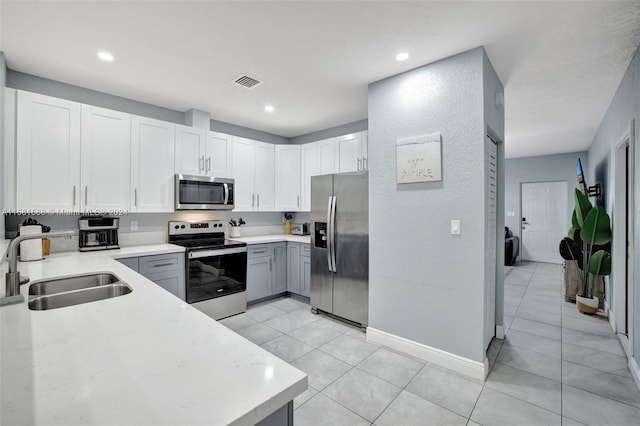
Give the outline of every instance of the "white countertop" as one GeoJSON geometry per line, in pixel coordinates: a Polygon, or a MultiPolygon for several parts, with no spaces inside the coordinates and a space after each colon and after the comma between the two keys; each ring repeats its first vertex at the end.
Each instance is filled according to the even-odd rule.
{"type": "MultiPolygon", "coordinates": [[[[305,374],[215,321],[115,260],[114,258],[180,252],[184,248],[165,244],[90,253],[73,252],[54,254],[42,261],[19,263],[19,270],[33,281],[50,277],[105,271],[112,272],[133,289],[130,294],[105,300],[45,311],[30,311],[26,303],[0,307],[0,373],[2,380],[0,424],[93,425],[140,424],[223,425],[227,424],[254,425],[307,389],[307,378],[305,374]]],[[[21,289],[26,298],[29,285],[24,285],[21,289]]]]}
{"type": "Polygon", "coordinates": [[[230,239],[237,241],[245,242],[250,245],[254,244],[258,244],[280,242],[287,242],[310,243],[310,235],[298,235],[278,234],[276,235],[250,236],[246,237],[227,237],[230,239]]]}

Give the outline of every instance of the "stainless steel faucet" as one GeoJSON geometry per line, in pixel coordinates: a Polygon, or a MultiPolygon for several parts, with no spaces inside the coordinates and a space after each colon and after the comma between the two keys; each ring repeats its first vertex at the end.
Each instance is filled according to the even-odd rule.
{"type": "Polygon", "coordinates": [[[55,232],[23,235],[17,237],[11,241],[7,250],[8,256],[9,269],[5,276],[5,297],[0,298],[0,306],[10,304],[19,303],[25,300],[20,293],[20,285],[25,284],[29,282],[29,278],[25,276],[21,278],[20,274],[17,270],[17,248],[20,243],[26,240],[48,238],[61,238],[59,237],[70,238],[74,235],[74,231],[61,231],[55,232]]]}

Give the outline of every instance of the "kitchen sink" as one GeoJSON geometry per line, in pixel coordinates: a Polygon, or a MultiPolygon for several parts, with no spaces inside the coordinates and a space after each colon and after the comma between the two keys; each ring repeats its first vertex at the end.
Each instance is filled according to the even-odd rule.
{"type": "Polygon", "coordinates": [[[47,310],[87,303],[122,296],[131,293],[132,289],[115,275],[107,273],[92,274],[52,279],[33,283],[29,289],[29,300],[28,305],[30,310],[47,310]]]}
{"type": "Polygon", "coordinates": [[[112,274],[108,273],[97,273],[94,274],[66,277],[52,279],[34,283],[29,288],[29,295],[47,295],[76,290],[106,285],[120,282],[119,278],[112,274]]]}
{"type": "Polygon", "coordinates": [[[29,309],[34,310],[47,310],[76,305],[125,295],[132,292],[130,287],[123,283],[117,283],[67,292],[36,297],[28,301],[29,309]]]}

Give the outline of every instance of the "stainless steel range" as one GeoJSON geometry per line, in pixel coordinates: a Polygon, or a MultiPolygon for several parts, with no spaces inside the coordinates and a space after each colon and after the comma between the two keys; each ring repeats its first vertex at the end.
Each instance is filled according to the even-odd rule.
{"type": "Polygon", "coordinates": [[[169,222],[169,243],[186,247],[186,301],[213,318],[220,319],[246,311],[246,283],[247,261],[247,247],[246,243],[229,240],[225,238],[223,221],[212,220],[200,222],[169,222]]]}

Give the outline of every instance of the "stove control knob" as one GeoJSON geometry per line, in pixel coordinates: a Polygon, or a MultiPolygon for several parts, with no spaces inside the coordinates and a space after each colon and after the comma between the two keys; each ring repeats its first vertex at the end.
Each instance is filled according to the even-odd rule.
{"type": "Polygon", "coordinates": [[[179,225],[175,225],[174,227],[175,229],[179,229],[179,225]]]}
{"type": "Polygon", "coordinates": [[[183,229],[185,228],[185,225],[183,225],[179,226],[183,229]]]}

